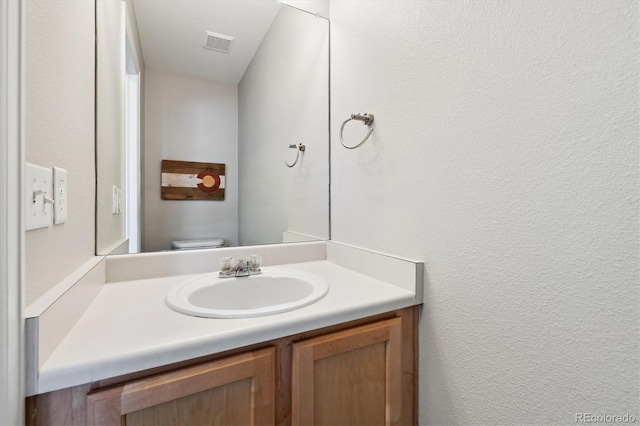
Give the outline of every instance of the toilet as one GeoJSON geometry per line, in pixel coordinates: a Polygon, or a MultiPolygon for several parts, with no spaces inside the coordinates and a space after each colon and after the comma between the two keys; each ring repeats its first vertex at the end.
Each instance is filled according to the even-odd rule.
{"type": "Polygon", "coordinates": [[[213,238],[209,239],[192,240],[174,241],[172,243],[172,250],[180,250],[203,249],[207,249],[223,247],[224,245],[224,239],[218,238],[213,238]]]}

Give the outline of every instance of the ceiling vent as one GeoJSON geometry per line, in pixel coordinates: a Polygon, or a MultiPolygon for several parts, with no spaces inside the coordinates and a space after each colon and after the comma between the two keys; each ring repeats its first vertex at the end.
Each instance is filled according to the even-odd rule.
{"type": "Polygon", "coordinates": [[[212,50],[225,53],[229,52],[232,46],[235,37],[214,33],[209,31],[205,31],[206,35],[205,43],[203,47],[212,50]]]}

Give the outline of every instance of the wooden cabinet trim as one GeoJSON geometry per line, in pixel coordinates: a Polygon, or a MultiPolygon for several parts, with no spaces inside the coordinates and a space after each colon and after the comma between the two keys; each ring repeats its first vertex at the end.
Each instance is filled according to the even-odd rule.
{"type": "Polygon", "coordinates": [[[380,342],[388,341],[390,337],[390,325],[400,321],[399,317],[392,319],[362,326],[357,328],[333,333],[294,344],[300,351],[307,347],[313,347],[313,361],[380,342]]]}
{"type": "Polygon", "coordinates": [[[315,421],[315,391],[314,370],[316,361],[350,351],[385,342],[385,425],[402,425],[402,383],[403,379],[402,356],[402,317],[395,318],[321,336],[293,344],[292,379],[292,424],[297,425],[313,425],[315,421]]]}
{"type": "Polygon", "coordinates": [[[386,345],[386,362],[387,366],[386,373],[387,378],[385,391],[387,404],[386,411],[386,425],[402,425],[402,378],[403,374],[402,365],[402,350],[403,346],[402,329],[402,323],[400,317],[390,321],[388,326],[389,336],[386,345]]]}
{"type": "Polygon", "coordinates": [[[251,425],[259,425],[274,424],[276,411],[276,361],[277,355],[276,348],[272,346],[263,350],[254,351],[255,356],[254,365],[254,372],[252,381],[251,414],[251,425]]]}
{"type": "Polygon", "coordinates": [[[265,423],[265,419],[272,419],[271,424],[275,416],[275,347],[263,349],[185,368],[134,381],[120,386],[94,391],[87,395],[87,424],[120,424],[124,415],[200,392],[212,388],[248,378],[252,378],[251,418],[253,424],[265,423]]]}
{"type": "Polygon", "coordinates": [[[203,391],[209,388],[218,386],[253,376],[255,372],[255,358],[265,354],[254,357],[254,352],[190,367],[184,369],[166,373],[145,379],[138,380],[125,385],[121,397],[122,413],[126,414],[182,397],[203,391]]]}

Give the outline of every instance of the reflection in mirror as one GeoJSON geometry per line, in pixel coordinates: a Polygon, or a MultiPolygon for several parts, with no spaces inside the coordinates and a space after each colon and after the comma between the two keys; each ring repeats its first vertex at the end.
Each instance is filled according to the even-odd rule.
{"type": "Polygon", "coordinates": [[[98,254],[169,250],[179,241],[220,239],[229,246],[329,239],[329,75],[329,25],[326,19],[275,1],[174,0],[96,0],[97,64],[96,154],[97,158],[96,242],[98,254]],[[291,145],[306,145],[295,166],[289,169],[284,161],[291,163],[291,145]],[[226,52],[203,47],[208,43],[215,48],[222,47],[226,52]]]}

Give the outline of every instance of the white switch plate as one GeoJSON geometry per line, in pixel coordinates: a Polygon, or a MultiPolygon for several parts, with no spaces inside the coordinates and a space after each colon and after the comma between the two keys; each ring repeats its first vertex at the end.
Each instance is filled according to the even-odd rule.
{"type": "Polygon", "coordinates": [[[67,170],[57,167],[53,167],[53,173],[54,191],[53,196],[54,202],[54,224],[58,224],[65,223],[67,219],[67,214],[68,206],[67,201],[68,193],[67,170]]]}
{"type": "Polygon", "coordinates": [[[52,203],[45,202],[45,199],[52,199],[52,182],[53,178],[51,169],[27,163],[26,166],[26,181],[24,198],[26,217],[26,230],[31,230],[50,226],[52,222],[52,203]]]}
{"type": "Polygon", "coordinates": [[[117,214],[122,214],[123,202],[123,194],[122,189],[118,188],[117,191],[117,214]]]}
{"type": "Polygon", "coordinates": [[[114,185],[112,187],[112,214],[118,214],[118,187],[114,185]]]}
{"type": "Polygon", "coordinates": [[[121,214],[122,212],[123,198],[123,193],[121,189],[114,185],[112,187],[112,214],[117,215],[121,214]]]}

